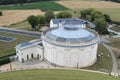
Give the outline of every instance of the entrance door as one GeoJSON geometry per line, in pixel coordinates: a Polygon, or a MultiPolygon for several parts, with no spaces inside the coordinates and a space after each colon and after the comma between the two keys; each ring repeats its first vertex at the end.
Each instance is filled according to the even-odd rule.
{"type": "Polygon", "coordinates": [[[22,62],[24,62],[24,59],[22,57],[22,62]]]}
{"type": "Polygon", "coordinates": [[[29,57],[27,54],[27,59],[28,61],[29,57]]]}
{"type": "Polygon", "coordinates": [[[33,54],[31,54],[31,58],[33,58],[33,54]]]}

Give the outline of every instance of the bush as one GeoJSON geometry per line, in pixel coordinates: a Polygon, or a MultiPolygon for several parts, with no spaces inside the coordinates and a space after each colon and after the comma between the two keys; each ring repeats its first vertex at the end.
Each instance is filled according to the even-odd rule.
{"type": "Polygon", "coordinates": [[[67,11],[64,11],[59,13],[55,16],[58,18],[71,18],[72,16],[72,14],[71,13],[67,11]]]}
{"type": "Polygon", "coordinates": [[[41,15],[39,15],[37,16],[38,20],[38,23],[41,25],[45,24],[46,22],[45,16],[41,15]]]}
{"type": "Polygon", "coordinates": [[[3,15],[1,11],[0,12],[0,16],[2,16],[3,15]]]}
{"type": "Polygon", "coordinates": [[[2,57],[4,58],[0,58],[0,65],[6,64],[10,62],[10,61],[9,57],[2,57]]]}
{"type": "Polygon", "coordinates": [[[37,28],[38,24],[38,18],[36,16],[32,15],[27,18],[27,19],[29,23],[30,23],[32,28],[34,29],[37,28]]]}
{"type": "Polygon", "coordinates": [[[54,12],[52,11],[47,11],[45,14],[46,22],[49,23],[51,19],[55,18],[54,12]]]}

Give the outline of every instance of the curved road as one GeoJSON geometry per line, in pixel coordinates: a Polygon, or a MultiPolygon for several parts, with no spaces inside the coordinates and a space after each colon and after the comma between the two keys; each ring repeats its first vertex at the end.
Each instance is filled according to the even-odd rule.
{"type": "Polygon", "coordinates": [[[105,44],[103,44],[109,51],[112,58],[112,64],[113,62],[112,67],[112,71],[110,71],[114,74],[112,75],[117,75],[118,71],[118,66],[116,58],[113,52],[110,47],[105,44]]]}

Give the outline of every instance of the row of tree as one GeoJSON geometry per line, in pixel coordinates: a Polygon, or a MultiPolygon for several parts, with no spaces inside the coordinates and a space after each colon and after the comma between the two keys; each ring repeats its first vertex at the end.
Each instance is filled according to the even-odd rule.
{"type": "Polygon", "coordinates": [[[80,11],[81,14],[81,18],[88,20],[92,22],[96,25],[95,30],[100,34],[108,34],[107,26],[107,22],[111,22],[110,16],[106,14],[104,14],[101,12],[91,8],[89,9],[85,9],[80,11]]]}
{"type": "MultiPolygon", "coordinates": [[[[96,25],[95,30],[100,34],[108,34],[107,25],[108,27],[107,22],[111,22],[110,16],[106,14],[104,14],[101,12],[91,8],[87,9],[85,9],[80,11],[80,15],[81,17],[80,18],[91,21],[92,22],[96,25]]],[[[52,11],[47,11],[44,15],[40,15],[36,16],[33,15],[28,17],[28,19],[27,19],[29,23],[30,23],[33,29],[36,29],[37,27],[37,29],[46,24],[48,25],[51,19],[58,18],[71,18],[72,17],[72,13],[67,11],[63,11],[58,13],[58,14],[55,15],[52,11]]]]}
{"type": "Polygon", "coordinates": [[[0,0],[0,5],[4,5],[15,4],[21,4],[21,6],[24,2],[25,3],[38,2],[41,1],[52,1],[50,0],[0,0]]]}
{"type": "Polygon", "coordinates": [[[0,16],[2,16],[3,15],[1,10],[0,12],[0,16]]]}
{"type": "Polygon", "coordinates": [[[49,24],[50,20],[56,18],[71,18],[72,16],[72,14],[71,13],[67,11],[59,12],[59,13],[55,15],[54,12],[50,11],[48,11],[43,15],[38,15],[36,16],[32,15],[27,18],[28,22],[30,23],[32,28],[35,29],[37,29],[44,25],[45,25],[49,24]]]}
{"type": "Polygon", "coordinates": [[[120,3],[120,0],[104,0],[107,1],[111,1],[120,3]]]}

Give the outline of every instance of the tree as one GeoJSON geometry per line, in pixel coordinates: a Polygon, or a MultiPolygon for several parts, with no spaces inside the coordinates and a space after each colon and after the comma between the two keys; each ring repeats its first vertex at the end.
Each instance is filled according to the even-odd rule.
{"type": "Polygon", "coordinates": [[[71,18],[72,16],[72,14],[70,12],[66,11],[61,11],[63,12],[59,12],[56,16],[58,18],[71,18]]]}
{"type": "Polygon", "coordinates": [[[0,12],[0,16],[2,16],[3,15],[1,10],[0,12]]]}
{"type": "Polygon", "coordinates": [[[111,19],[109,15],[108,14],[104,14],[105,19],[107,22],[111,22],[111,19]]]}
{"type": "Polygon", "coordinates": [[[47,11],[45,14],[46,22],[49,23],[51,19],[55,18],[55,16],[53,12],[54,11],[47,11]]]}
{"type": "Polygon", "coordinates": [[[98,18],[100,19],[96,19],[94,22],[96,26],[95,29],[99,34],[108,34],[107,25],[106,20],[105,22],[104,18],[98,18]]]}
{"type": "Polygon", "coordinates": [[[36,16],[32,15],[27,18],[27,19],[29,23],[30,25],[31,23],[31,27],[34,29],[37,28],[38,24],[38,18],[36,16]]]}
{"type": "Polygon", "coordinates": [[[39,15],[37,16],[38,20],[39,26],[40,27],[46,23],[46,21],[45,16],[41,15],[39,15]]]}

